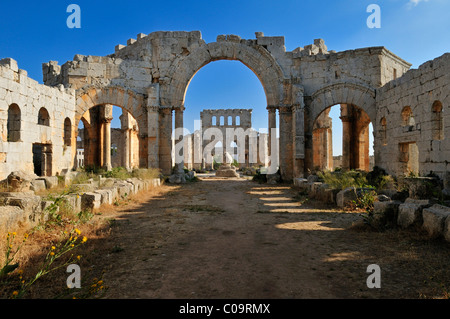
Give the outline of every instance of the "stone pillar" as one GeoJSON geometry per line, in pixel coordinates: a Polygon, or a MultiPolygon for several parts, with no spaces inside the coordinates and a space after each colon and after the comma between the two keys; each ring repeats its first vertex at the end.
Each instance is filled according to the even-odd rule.
{"type": "Polygon", "coordinates": [[[184,125],[183,123],[184,107],[179,107],[175,109],[175,128],[176,132],[175,141],[175,145],[179,144],[177,143],[183,143],[178,145],[182,145],[183,149],[182,150],[179,154],[175,154],[175,160],[176,172],[180,173],[184,173],[184,152],[185,154],[184,144],[183,140],[184,140],[183,136],[181,134],[183,131],[184,125]],[[178,162],[177,164],[177,160],[178,158],[178,162]]]}
{"type": "Polygon", "coordinates": [[[101,116],[103,135],[103,140],[102,138],[103,146],[102,150],[103,156],[103,168],[108,171],[112,170],[111,157],[111,129],[112,113],[113,105],[109,104],[106,104],[101,107],[102,112],[101,116]]]}
{"type": "Polygon", "coordinates": [[[353,129],[352,126],[352,117],[350,113],[349,106],[345,104],[341,104],[341,114],[340,118],[342,122],[342,135],[343,133],[342,142],[342,170],[350,170],[352,167],[352,149],[351,151],[352,143],[352,139],[353,141],[352,134],[353,129]]]}
{"type": "Polygon", "coordinates": [[[269,156],[272,155],[271,151],[272,147],[271,142],[272,133],[272,129],[276,129],[276,108],[274,107],[267,107],[268,113],[268,132],[269,136],[268,147],[268,152],[269,156]]]}
{"type": "Polygon", "coordinates": [[[159,166],[163,174],[170,175],[172,171],[172,107],[160,107],[159,120],[159,166]]]}
{"type": "Polygon", "coordinates": [[[103,139],[104,145],[103,143],[104,149],[103,147],[104,161],[104,169],[108,171],[112,170],[111,157],[111,124],[112,118],[104,118],[103,121],[104,141],[103,139]]]}
{"type": "Polygon", "coordinates": [[[294,177],[304,177],[304,172],[305,166],[304,162],[305,158],[305,153],[304,122],[304,109],[299,106],[301,105],[294,105],[292,111],[293,115],[293,129],[295,133],[294,148],[294,177]]]}
{"type": "Polygon", "coordinates": [[[288,182],[292,182],[293,178],[293,161],[294,155],[293,148],[294,142],[293,135],[293,123],[292,108],[289,106],[279,106],[280,127],[279,148],[279,163],[281,175],[283,181],[288,182]]]}
{"type": "Polygon", "coordinates": [[[130,156],[131,152],[130,149],[131,143],[130,120],[130,116],[128,112],[124,110],[123,110],[122,114],[120,117],[121,122],[122,140],[121,150],[122,156],[122,165],[125,169],[129,170],[131,168],[130,161],[131,163],[130,156]]]}
{"type": "Polygon", "coordinates": [[[123,132],[124,141],[123,150],[123,165],[128,171],[131,167],[130,162],[130,152],[131,154],[130,146],[131,142],[130,133],[130,129],[125,129],[123,132]]]}
{"type": "Polygon", "coordinates": [[[160,116],[159,112],[160,104],[159,94],[160,96],[159,83],[155,83],[148,87],[147,92],[148,97],[147,100],[147,149],[147,162],[148,168],[160,168],[159,159],[159,122],[160,116]]]}

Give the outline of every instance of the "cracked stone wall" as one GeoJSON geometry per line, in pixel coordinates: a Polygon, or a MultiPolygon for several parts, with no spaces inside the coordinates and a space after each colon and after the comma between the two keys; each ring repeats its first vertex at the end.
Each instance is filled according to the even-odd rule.
{"type": "Polygon", "coordinates": [[[423,176],[433,172],[443,178],[446,172],[450,171],[450,54],[447,53],[440,57],[422,64],[419,68],[408,71],[405,75],[388,83],[377,91],[377,137],[375,141],[375,164],[382,167],[392,174],[408,174],[412,171],[423,176]]]}
{"type": "Polygon", "coordinates": [[[62,86],[52,87],[41,84],[27,76],[27,72],[18,68],[17,62],[9,58],[0,60],[0,124],[2,133],[0,143],[0,179],[5,179],[12,171],[23,170],[30,172],[34,171],[36,162],[43,163],[47,161],[42,175],[53,176],[59,174],[73,166],[76,149],[76,124],[74,119],[75,111],[75,90],[62,86]],[[46,111],[49,117],[48,122],[38,124],[39,114],[46,111]],[[46,159],[33,157],[33,149],[37,146],[41,146],[40,156],[46,156],[46,159]],[[16,124],[10,124],[15,112],[16,124]],[[17,130],[17,134],[10,135],[11,130],[17,130]],[[8,117],[11,121],[8,126],[8,117]],[[65,131],[65,123],[68,124],[65,131]]]}

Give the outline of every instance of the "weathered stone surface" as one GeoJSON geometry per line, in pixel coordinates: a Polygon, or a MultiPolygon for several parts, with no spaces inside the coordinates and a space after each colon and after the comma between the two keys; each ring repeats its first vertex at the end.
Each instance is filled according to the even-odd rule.
{"type": "Polygon", "coordinates": [[[26,191],[30,189],[31,184],[32,180],[36,179],[38,176],[32,173],[27,172],[22,170],[17,170],[19,171],[14,171],[9,174],[7,178],[7,184],[13,192],[14,191],[26,191]]]}
{"type": "Polygon", "coordinates": [[[81,197],[81,209],[82,211],[89,210],[97,209],[100,207],[101,203],[102,195],[97,193],[89,192],[91,193],[84,193],[81,197]]]}
{"type": "Polygon", "coordinates": [[[24,210],[17,206],[0,206],[0,233],[5,234],[9,231],[13,230],[22,226],[28,222],[27,214],[24,211],[24,210]]]}
{"type": "Polygon", "coordinates": [[[423,209],[423,227],[428,233],[431,237],[438,237],[444,235],[444,227],[446,224],[446,220],[450,215],[450,208],[442,205],[435,204],[433,206],[423,209]]]}
{"type": "Polygon", "coordinates": [[[114,200],[113,195],[113,191],[109,189],[98,189],[100,190],[95,190],[94,193],[99,194],[101,195],[100,204],[113,204],[114,200]]]}
{"type": "Polygon", "coordinates": [[[73,192],[80,193],[87,192],[91,192],[93,191],[95,187],[90,183],[88,184],[73,184],[72,187],[73,192]]]}
{"type": "Polygon", "coordinates": [[[173,174],[169,177],[168,182],[170,183],[177,184],[181,184],[186,182],[185,175],[181,173],[176,173],[178,174],[173,174]]]}
{"type": "Polygon", "coordinates": [[[46,190],[46,185],[45,180],[41,179],[35,179],[31,181],[30,190],[32,190],[35,192],[40,192],[46,190]]]}
{"type": "Polygon", "coordinates": [[[401,203],[400,201],[376,201],[374,202],[373,217],[372,224],[376,227],[395,226],[398,218],[398,210],[401,203]]]}
{"type": "Polygon", "coordinates": [[[423,209],[432,205],[429,200],[420,200],[408,198],[405,202],[399,206],[398,218],[397,223],[400,227],[405,228],[414,225],[420,225],[423,223],[422,212],[423,209]]]}
{"type": "Polygon", "coordinates": [[[219,167],[219,169],[215,172],[216,177],[240,177],[238,173],[237,174],[235,166],[224,164],[219,167]]]}
{"type": "Polygon", "coordinates": [[[57,176],[52,176],[50,177],[44,177],[36,179],[38,180],[43,180],[45,181],[45,185],[46,189],[50,189],[58,187],[58,185],[59,181],[57,176]]]}

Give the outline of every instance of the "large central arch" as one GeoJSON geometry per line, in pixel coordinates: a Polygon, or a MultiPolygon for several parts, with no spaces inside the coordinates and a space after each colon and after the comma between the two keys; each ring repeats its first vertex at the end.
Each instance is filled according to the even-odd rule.
{"type": "MultiPolygon", "coordinates": [[[[175,128],[183,127],[183,115],[185,96],[190,82],[196,73],[204,66],[214,61],[223,60],[232,60],[239,61],[253,71],[260,81],[265,92],[269,117],[269,141],[271,141],[272,123],[274,123],[275,109],[280,111],[280,131],[292,132],[292,93],[290,80],[285,76],[281,67],[273,56],[264,46],[232,37],[222,38],[219,41],[207,44],[202,44],[190,52],[186,49],[184,54],[174,60],[169,69],[170,78],[160,81],[160,104],[163,109],[175,109],[175,128]]],[[[279,166],[282,176],[287,180],[292,180],[293,170],[293,151],[291,134],[281,134],[279,143],[288,145],[279,150],[279,166]]]]}
{"type": "Polygon", "coordinates": [[[220,41],[202,45],[193,51],[175,60],[172,64],[170,68],[169,74],[173,74],[172,78],[166,83],[162,83],[161,88],[161,105],[175,108],[184,106],[185,95],[190,82],[196,73],[204,66],[214,61],[221,60],[235,60],[241,62],[254,72],[261,82],[265,92],[268,106],[278,106],[282,104],[285,98],[283,86],[284,80],[284,75],[281,68],[274,58],[264,47],[257,45],[250,45],[239,42],[225,41],[220,41]]]}

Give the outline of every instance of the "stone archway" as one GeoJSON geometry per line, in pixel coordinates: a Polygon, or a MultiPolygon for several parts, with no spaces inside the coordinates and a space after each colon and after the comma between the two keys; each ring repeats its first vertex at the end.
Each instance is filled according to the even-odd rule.
{"type": "Polygon", "coordinates": [[[145,108],[146,101],[144,95],[123,88],[119,86],[110,86],[102,88],[90,87],[84,88],[78,92],[75,119],[78,131],[78,124],[86,113],[96,107],[100,107],[104,114],[95,120],[100,122],[96,130],[98,137],[98,141],[92,146],[100,149],[96,151],[92,151],[91,157],[85,156],[86,163],[89,163],[102,166],[108,170],[112,168],[110,152],[111,138],[111,134],[112,106],[114,105],[119,107],[132,116],[136,121],[137,125],[140,129],[139,142],[139,166],[143,167],[147,167],[147,148],[146,144],[147,132],[147,112],[145,108]],[[91,158],[93,155],[96,159],[91,158]]]}
{"type": "Polygon", "coordinates": [[[322,88],[313,93],[311,97],[310,116],[312,122],[326,109],[334,105],[341,104],[356,105],[365,111],[369,117],[371,122],[376,126],[376,119],[377,113],[375,95],[375,89],[370,87],[359,84],[349,83],[342,82],[330,85],[322,88]]]}
{"type": "MultiPolygon", "coordinates": [[[[292,97],[291,82],[285,76],[275,57],[261,45],[244,43],[238,38],[230,36],[215,42],[201,45],[192,52],[188,52],[172,62],[169,73],[174,75],[165,82],[160,82],[160,106],[165,110],[165,114],[170,117],[168,109],[175,110],[175,129],[183,127],[183,116],[185,96],[191,80],[200,69],[211,62],[221,60],[234,60],[240,62],[253,71],[260,81],[265,92],[269,117],[269,132],[277,127],[270,127],[275,122],[271,120],[273,112],[278,109],[280,113],[280,131],[287,132],[279,141],[288,147],[279,148],[279,155],[280,161],[274,165],[279,165],[281,173],[285,180],[292,180],[293,174],[293,148],[288,146],[292,144],[292,97]]],[[[160,136],[169,136],[161,131],[160,136]]]]}
{"type": "Polygon", "coordinates": [[[161,105],[175,108],[184,106],[184,100],[186,92],[190,82],[196,73],[204,66],[211,62],[219,60],[234,60],[239,61],[253,71],[260,80],[266,94],[267,102],[268,106],[277,106],[282,105],[285,99],[284,92],[284,75],[282,70],[272,55],[265,49],[261,46],[243,44],[239,41],[233,41],[220,41],[202,45],[193,51],[177,59],[172,63],[169,73],[175,75],[166,83],[162,83],[161,88],[161,105]]]}
{"type": "Polygon", "coordinates": [[[365,170],[369,170],[370,166],[369,151],[369,125],[371,122],[375,132],[376,121],[375,121],[377,113],[375,101],[375,90],[369,87],[350,83],[338,83],[320,89],[313,94],[309,110],[309,116],[310,120],[307,126],[308,135],[312,139],[307,145],[307,167],[312,170],[317,168],[322,169],[329,169],[333,167],[332,152],[330,148],[331,136],[328,114],[330,108],[335,105],[340,105],[343,130],[343,141],[342,168],[347,169],[351,169],[356,168],[365,170]]]}

